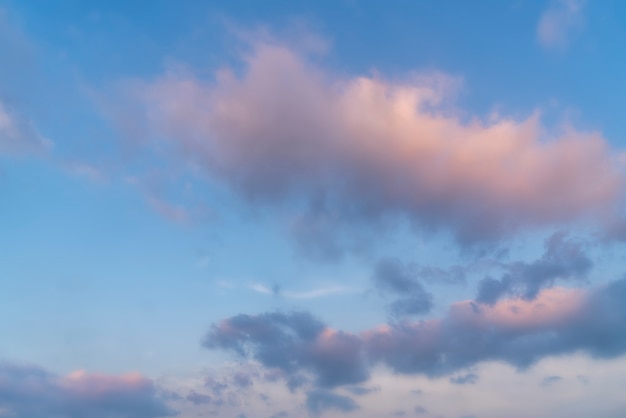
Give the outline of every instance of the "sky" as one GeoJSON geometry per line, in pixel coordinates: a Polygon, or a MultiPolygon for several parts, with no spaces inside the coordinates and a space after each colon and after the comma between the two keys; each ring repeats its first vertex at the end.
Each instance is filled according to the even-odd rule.
{"type": "Polygon", "coordinates": [[[156,1],[0,0],[0,418],[143,418],[216,416],[237,418],[366,417],[488,418],[623,417],[626,410],[626,198],[626,79],[626,3],[617,0],[405,1],[156,1]]]}

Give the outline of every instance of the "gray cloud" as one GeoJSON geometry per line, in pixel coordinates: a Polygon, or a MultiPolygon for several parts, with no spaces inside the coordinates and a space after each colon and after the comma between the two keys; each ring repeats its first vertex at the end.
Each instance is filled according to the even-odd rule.
{"type": "Polygon", "coordinates": [[[251,376],[248,374],[244,372],[237,372],[233,377],[233,383],[239,390],[244,389],[249,387],[253,385],[253,381],[251,376]]]}
{"type": "Polygon", "coordinates": [[[352,394],[356,396],[362,396],[375,392],[379,391],[381,389],[378,387],[372,387],[354,386],[350,386],[345,388],[348,391],[352,394]]]}
{"type": "Polygon", "coordinates": [[[228,384],[225,382],[219,380],[211,376],[210,376],[205,379],[204,386],[211,390],[214,395],[220,396],[224,390],[228,389],[228,384]]]}
{"type": "Polygon", "coordinates": [[[343,412],[351,412],[359,409],[359,407],[354,400],[346,396],[338,395],[327,390],[314,390],[307,393],[306,407],[312,415],[319,415],[328,410],[337,410],[343,412]]]}
{"type": "Polygon", "coordinates": [[[425,408],[421,406],[416,406],[414,409],[415,414],[422,415],[429,413],[427,412],[429,411],[425,408]]]}
{"type": "Polygon", "coordinates": [[[563,380],[564,379],[560,376],[552,375],[554,376],[548,376],[543,379],[541,385],[542,386],[546,387],[551,386],[554,384],[563,380]]]}
{"type": "Polygon", "coordinates": [[[471,384],[475,384],[478,382],[479,376],[473,373],[468,373],[468,374],[460,376],[452,377],[450,378],[450,382],[454,384],[461,385],[471,384]]]}
{"type": "Polygon", "coordinates": [[[195,391],[192,391],[187,395],[186,400],[190,402],[195,405],[202,405],[215,403],[212,397],[208,395],[199,393],[195,391]]]}
{"type": "Polygon", "coordinates": [[[527,368],[542,358],[581,351],[598,358],[612,358],[626,353],[626,306],[623,302],[626,297],[626,279],[621,279],[591,290],[554,288],[542,290],[534,299],[515,298],[502,300],[490,306],[468,301],[454,303],[442,318],[418,321],[405,321],[383,326],[358,334],[351,334],[332,330],[308,314],[298,313],[285,314],[275,313],[254,316],[240,315],[225,320],[213,326],[205,341],[207,347],[224,349],[255,358],[267,367],[278,368],[288,376],[296,376],[304,372],[311,373],[319,387],[331,387],[359,383],[367,380],[370,367],[381,362],[400,374],[421,374],[432,377],[452,374],[485,361],[501,361],[522,369],[527,368]]]}
{"type": "Polygon", "coordinates": [[[155,418],[173,416],[177,414],[165,404],[157,387],[151,381],[136,374],[113,376],[77,372],[66,376],[59,376],[37,367],[0,363],[0,410],[6,410],[13,418],[48,418],[53,416],[60,418],[155,418]]]}
{"type": "Polygon", "coordinates": [[[398,298],[389,305],[390,312],[394,317],[399,318],[409,315],[419,315],[428,313],[433,308],[432,295],[428,293],[417,279],[414,274],[407,266],[396,260],[389,259],[380,261],[375,268],[373,279],[376,286],[382,293],[392,294],[398,298]]]}
{"type": "Polygon", "coordinates": [[[402,324],[366,334],[366,345],[372,359],[386,363],[399,373],[421,373],[433,376],[445,374],[485,361],[502,361],[524,369],[545,356],[584,351],[595,357],[610,358],[626,352],[626,336],[619,330],[626,326],[626,307],[621,301],[626,295],[626,279],[622,279],[591,292],[557,289],[544,290],[533,302],[520,299],[504,300],[491,307],[465,302],[453,305],[447,316],[439,320],[402,324]]]}
{"type": "Polygon", "coordinates": [[[482,280],[479,284],[478,294],[476,300],[481,303],[493,304],[500,298],[506,296],[518,296],[529,300],[535,298],[541,289],[552,286],[556,280],[569,280],[585,278],[593,266],[593,262],[586,253],[584,243],[570,238],[565,233],[559,232],[549,237],[545,242],[545,251],[541,258],[531,263],[519,262],[509,264],[504,266],[506,273],[498,280],[489,277],[482,280]]]}
{"type": "Polygon", "coordinates": [[[294,377],[301,385],[301,372],[310,372],[315,378],[316,384],[322,387],[333,387],[338,385],[359,383],[368,379],[368,371],[365,366],[360,339],[356,336],[341,332],[331,332],[319,321],[309,314],[297,312],[287,314],[275,312],[256,316],[238,315],[215,325],[203,341],[206,348],[219,348],[233,351],[244,357],[252,357],[267,367],[278,369],[287,374],[289,383],[294,377]]]}

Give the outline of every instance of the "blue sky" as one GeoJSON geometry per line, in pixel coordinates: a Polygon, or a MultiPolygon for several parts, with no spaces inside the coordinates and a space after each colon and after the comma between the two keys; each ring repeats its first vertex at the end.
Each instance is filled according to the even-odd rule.
{"type": "Polygon", "coordinates": [[[626,129],[621,114],[626,105],[626,5],[619,1],[592,2],[583,0],[442,2],[306,1],[151,1],[0,1],[0,336],[0,417],[129,418],[212,415],[221,417],[394,416],[459,417],[619,417],[626,409],[626,318],[623,262],[626,129]]]}

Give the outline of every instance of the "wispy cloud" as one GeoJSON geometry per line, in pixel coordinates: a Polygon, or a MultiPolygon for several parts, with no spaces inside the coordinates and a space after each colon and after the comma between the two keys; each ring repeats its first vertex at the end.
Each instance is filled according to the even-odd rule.
{"type": "Polygon", "coordinates": [[[301,291],[296,291],[284,290],[278,286],[271,288],[259,283],[254,283],[249,286],[250,289],[258,293],[269,295],[274,295],[291,299],[312,299],[334,295],[360,292],[359,289],[351,287],[336,285],[322,287],[301,291]]]}
{"type": "Polygon", "coordinates": [[[52,141],[42,136],[35,128],[32,122],[0,100],[0,154],[4,153],[11,154],[40,154],[49,151],[52,147],[52,141]]]}
{"type": "Polygon", "coordinates": [[[585,5],[585,0],[552,0],[547,8],[541,16],[537,28],[537,38],[542,45],[547,48],[562,48],[566,47],[572,36],[584,26],[585,21],[583,13],[585,5]]]}

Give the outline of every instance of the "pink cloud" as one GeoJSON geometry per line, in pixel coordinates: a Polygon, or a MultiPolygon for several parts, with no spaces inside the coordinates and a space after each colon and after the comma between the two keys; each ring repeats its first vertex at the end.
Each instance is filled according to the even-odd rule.
{"type": "Polygon", "coordinates": [[[599,133],[578,131],[570,127],[553,136],[548,136],[536,113],[523,120],[502,116],[486,120],[461,118],[444,104],[457,82],[444,74],[415,77],[405,82],[390,82],[378,77],[337,78],[283,45],[257,44],[246,58],[240,75],[226,69],[218,72],[211,83],[188,74],[169,74],[152,82],[135,84],[132,92],[142,106],[146,130],[161,144],[173,145],[185,158],[248,197],[274,203],[293,197],[311,201],[311,211],[333,222],[346,223],[400,216],[428,229],[449,229],[462,243],[498,239],[523,227],[539,227],[589,218],[602,218],[612,211],[623,189],[623,168],[599,133]]]}
{"type": "Polygon", "coordinates": [[[38,367],[13,365],[5,363],[0,365],[0,410],[8,410],[9,416],[22,417],[32,417],[55,416],[70,418],[102,418],[114,416],[122,418],[154,418],[172,416],[176,414],[164,402],[160,395],[159,388],[150,380],[137,373],[119,375],[91,374],[81,370],[65,376],[58,376],[38,367]]]}

